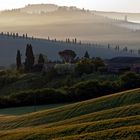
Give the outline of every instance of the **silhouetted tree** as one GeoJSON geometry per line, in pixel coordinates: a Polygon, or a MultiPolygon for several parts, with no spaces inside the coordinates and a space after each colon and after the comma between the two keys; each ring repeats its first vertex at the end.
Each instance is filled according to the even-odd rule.
{"type": "Polygon", "coordinates": [[[108,49],[110,49],[110,44],[108,44],[108,49]]]}
{"type": "Polygon", "coordinates": [[[75,43],[75,41],[76,40],[72,39],[72,43],[75,43]]]}
{"type": "Polygon", "coordinates": [[[19,70],[20,69],[22,64],[21,61],[21,54],[19,49],[17,52],[16,60],[17,70],[19,70]]]}
{"type": "Polygon", "coordinates": [[[76,57],[76,53],[74,51],[70,50],[66,50],[59,52],[59,54],[60,56],[64,62],[73,62],[74,58],[76,57]]]}
{"type": "Polygon", "coordinates": [[[75,45],[77,43],[77,39],[75,37],[74,41],[75,45]]]}
{"type": "Polygon", "coordinates": [[[35,60],[32,48],[32,45],[31,44],[27,44],[26,48],[26,52],[25,56],[26,54],[25,65],[25,71],[29,72],[32,68],[32,67],[34,64],[34,58],[35,60]]]}
{"type": "Polygon", "coordinates": [[[88,51],[86,51],[84,57],[84,58],[88,58],[89,60],[90,57],[88,51]]]}
{"type": "Polygon", "coordinates": [[[15,33],[13,33],[13,38],[15,38],[15,33]]]}
{"type": "Polygon", "coordinates": [[[68,37],[67,42],[70,43],[70,39],[68,37]]]}
{"type": "Polygon", "coordinates": [[[67,44],[68,40],[66,37],[66,42],[67,44]]]}
{"type": "Polygon", "coordinates": [[[19,36],[17,32],[16,35],[17,38],[19,36]]]}
{"type": "Polygon", "coordinates": [[[50,37],[48,35],[48,41],[50,41],[50,37]]]}
{"type": "Polygon", "coordinates": [[[9,32],[7,32],[7,36],[9,36],[9,32]]]}
{"type": "Polygon", "coordinates": [[[39,55],[38,64],[44,64],[45,62],[45,60],[42,54],[39,55]]]}
{"type": "Polygon", "coordinates": [[[124,52],[127,52],[128,50],[127,46],[126,48],[125,46],[123,49],[124,52]]]}
{"type": "Polygon", "coordinates": [[[27,32],[25,36],[26,36],[26,40],[28,37],[27,32]]]}
{"type": "Polygon", "coordinates": [[[23,38],[25,38],[25,34],[23,34],[23,38]]]}

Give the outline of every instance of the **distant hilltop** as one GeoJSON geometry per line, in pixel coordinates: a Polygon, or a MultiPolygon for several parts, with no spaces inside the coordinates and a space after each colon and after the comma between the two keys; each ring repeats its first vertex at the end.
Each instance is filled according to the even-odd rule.
{"type": "Polygon", "coordinates": [[[1,11],[2,13],[9,12],[18,12],[30,14],[36,14],[49,13],[54,12],[60,10],[65,10],[63,11],[67,10],[68,11],[75,10],[79,11],[77,10],[84,10],[86,9],[82,9],[75,7],[77,6],[69,6],[71,7],[65,6],[60,6],[53,4],[29,4],[25,6],[26,7],[16,9],[8,10],[1,11]]]}
{"type": "Polygon", "coordinates": [[[53,4],[30,4],[26,6],[25,7],[20,9],[21,12],[24,12],[32,14],[37,13],[38,14],[43,12],[47,13],[45,12],[51,12],[56,11],[59,7],[57,5],[53,4]]]}

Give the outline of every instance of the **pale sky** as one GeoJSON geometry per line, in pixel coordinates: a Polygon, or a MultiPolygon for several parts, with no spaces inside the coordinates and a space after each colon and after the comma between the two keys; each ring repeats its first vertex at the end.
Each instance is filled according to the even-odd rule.
{"type": "Polygon", "coordinates": [[[113,11],[130,12],[139,12],[140,14],[140,0],[0,0],[0,10],[9,9],[15,8],[22,7],[25,5],[29,4],[44,3],[49,3],[68,6],[76,6],[80,8],[92,9],[94,10],[109,11],[113,11]]]}

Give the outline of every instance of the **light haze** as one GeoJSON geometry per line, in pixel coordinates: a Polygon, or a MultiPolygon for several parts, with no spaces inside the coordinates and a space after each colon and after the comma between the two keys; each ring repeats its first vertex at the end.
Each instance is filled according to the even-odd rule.
{"type": "Polygon", "coordinates": [[[140,0],[1,0],[0,9],[0,10],[16,8],[22,7],[28,4],[46,3],[51,3],[60,5],[71,6],[76,6],[80,8],[93,9],[93,10],[108,11],[113,11],[130,12],[140,12],[140,0]]]}

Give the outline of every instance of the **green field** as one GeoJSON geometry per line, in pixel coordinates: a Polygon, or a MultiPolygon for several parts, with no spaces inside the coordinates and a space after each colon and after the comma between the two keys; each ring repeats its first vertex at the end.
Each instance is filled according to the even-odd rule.
{"type": "MultiPolygon", "coordinates": [[[[45,105],[42,109],[40,106],[41,111],[36,112],[32,113],[29,113],[30,107],[22,108],[19,109],[28,110],[18,114],[12,113],[12,109],[9,109],[9,113],[2,113],[6,115],[0,116],[0,140],[49,140],[55,139],[60,140],[78,140],[82,139],[86,140],[91,139],[100,140],[104,139],[111,140],[140,140],[140,89],[134,89],[136,90],[131,90],[106,96],[77,103],[70,104],[66,105],[59,105],[47,107],[44,111],[45,105]],[[24,113],[28,113],[29,114],[24,114],[24,113]],[[24,115],[18,115],[22,114],[24,115]]],[[[20,112],[18,107],[17,112],[20,112]]]]}

